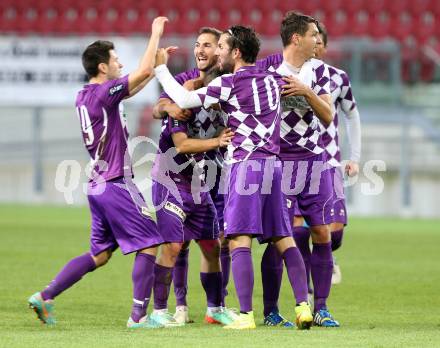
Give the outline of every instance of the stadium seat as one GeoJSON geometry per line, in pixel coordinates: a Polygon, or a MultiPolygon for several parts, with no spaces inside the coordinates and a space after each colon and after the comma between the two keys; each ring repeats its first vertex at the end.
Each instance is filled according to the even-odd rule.
{"type": "Polygon", "coordinates": [[[391,19],[389,13],[385,11],[380,11],[372,16],[369,23],[370,28],[369,32],[372,37],[376,39],[381,39],[392,36],[390,31],[391,25],[391,19]]]}

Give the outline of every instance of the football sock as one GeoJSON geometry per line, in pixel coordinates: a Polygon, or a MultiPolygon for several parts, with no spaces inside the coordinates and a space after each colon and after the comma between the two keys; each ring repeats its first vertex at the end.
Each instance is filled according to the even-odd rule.
{"type": "Polygon", "coordinates": [[[314,311],[316,312],[323,308],[326,308],[326,301],[330,293],[333,264],[331,246],[331,242],[320,244],[313,243],[313,249],[311,257],[311,272],[314,288],[314,311]]]}
{"type": "Polygon", "coordinates": [[[221,272],[204,273],[200,272],[200,278],[201,282],[206,294],[207,302],[207,307],[221,307],[222,289],[222,276],[221,272]]]}
{"type": "Polygon", "coordinates": [[[310,231],[308,227],[299,226],[301,227],[293,227],[293,235],[296,244],[301,254],[303,259],[307,277],[307,281],[309,292],[312,292],[310,280],[311,264],[311,252],[309,243],[310,239],[310,231]]]}
{"type": "Polygon", "coordinates": [[[262,257],[261,264],[261,270],[263,290],[264,317],[268,315],[272,312],[278,312],[278,301],[282,278],[283,266],[282,258],[274,245],[269,243],[266,248],[262,257]]]}
{"type": "Polygon", "coordinates": [[[173,276],[173,280],[174,290],[176,301],[176,306],[186,306],[187,304],[186,298],[188,286],[187,280],[188,272],[188,259],[189,249],[182,249],[177,257],[174,269],[173,276]]]}
{"type": "Polygon", "coordinates": [[[284,251],[282,257],[286,266],[288,277],[296,299],[296,303],[307,302],[307,298],[308,292],[306,271],[304,265],[301,254],[297,247],[290,247],[284,251]]]}
{"type": "Polygon", "coordinates": [[[240,313],[246,313],[252,311],[252,298],[254,282],[254,276],[252,260],[251,249],[244,247],[240,247],[235,249],[231,251],[232,265],[232,271],[237,295],[240,305],[240,313]]]}
{"type": "Polygon", "coordinates": [[[49,285],[46,289],[41,292],[42,300],[49,300],[53,299],[57,296],[62,292],[69,288],[77,282],[86,274],[96,269],[96,265],[90,253],[86,253],[71,260],[67,263],[61,271],[49,285]]]}
{"type": "Polygon", "coordinates": [[[154,270],[154,310],[162,310],[167,309],[167,305],[170,289],[172,278],[173,268],[169,267],[162,266],[156,263],[154,270]]]}
{"type": "Polygon", "coordinates": [[[143,253],[137,253],[135,259],[132,273],[133,289],[133,301],[131,317],[136,323],[147,314],[146,313],[150,298],[154,279],[154,274],[155,256],[143,253]]]}
{"type": "Polygon", "coordinates": [[[343,229],[335,231],[333,231],[331,233],[331,245],[332,251],[339,249],[342,244],[343,234],[343,229]]]}
{"type": "Polygon", "coordinates": [[[230,272],[230,268],[231,260],[230,251],[228,246],[226,246],[221,248],[220,253],[220,258],[222,274],[222,306],[225,307],[225,298],[228,294],[227,290],[227,286],[229,282],[230,272]]]}

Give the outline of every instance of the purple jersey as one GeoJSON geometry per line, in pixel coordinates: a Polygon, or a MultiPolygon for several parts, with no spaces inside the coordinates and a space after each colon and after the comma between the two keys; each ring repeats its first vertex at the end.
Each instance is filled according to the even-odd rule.
{"type": "Polygon", "coordinates": [[[128,75],[118,79],[111,80],[101,84],[88,84],[78,93],[76,101],[76,110],[81,125],[83,140],[91,158],[91,181],[107,181],[124,175],[124,169],[131,175],[131,164],[127,164],[128,168],[124,168],[124,159],[127,147],[128,134],[125,116],[121,102],[123,98],[129,95],[128,84],[128,75]]]}
{"type": "Polygon", "coordinates": [[[235,133],[231,144],[228,148],[227,159],[230,164],[250,159],[262,159],[279,155],[280,99],[279,85],[283,81],[275,74],[271,74],[255,66],[244,66],[235,73],[221,76],[211,82],[208,87],[197,91],[201,103],[206,107],[220,102],[222,109],[228,116],[227,127],[231,128],[235,133]]]}
{"type": "Polygon", "coordinates": [[[334,111],[333,120],[328,127],[323,127],[324,129],[322,135],[323,142],[329,159],[328,163],[334,167],[340,166],[341,157],[339,143],[339,133],[338,128],[339,122],[338,117],[341,113],[348,114],[356,107],[356,102],[352,92],[350,80],[346,72],[326,64],[330,74],[330,87],[332,99],[334,106],[334,111]]]}
{"type": "MultiPolygon", "coordinates": [[[[324,144],[321,135],[322,128],[319,120],[303,96],[291,96],[282,98],[281,102],[282,106],[280,156],[281,160],[292,160],[308,158],[320,154],[324,151],[324,144]]],[[[329,72],[326,66],[322,61],[315,59],[311,59],[305,62],[301,68],[297,69],[284,61],[282,54],[275,54],[257,62],[257,66],[261,68],[278,74],[284,76],[292,75],[298,78],[304,83],[311,87],[317,95],[330,94],[330,83],[329,72]]]]}

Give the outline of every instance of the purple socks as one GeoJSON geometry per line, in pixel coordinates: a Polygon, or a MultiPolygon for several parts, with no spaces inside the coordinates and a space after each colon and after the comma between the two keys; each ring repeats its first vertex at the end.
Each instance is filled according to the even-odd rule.
{"type": "Polygon", "coordinates": [[[188,288],[187,284],[188,268],[188,259],[189,249],[182,249],[177,257],[176,262],[174,269],[173,277],[174,291],[176,299],[176,306],[186,306],[187,304],[186,297],[188,288]]]}
{"type": "Polygon", "coordinates": [[[309,243],[311,234],[309,228],[301,226],[302,227],[293,227],[293,235],[296,244],[302,256],[304,263],[306,271],[307,279],[307,283],[309,287],[309,292],[313,292],[310,286],[311,258],[311,252],[309,243]]]}
{"type": "Polygon", "coordinates": [[[48,286],[46,289],[41,292],[42,300],[48,300],[53,299],[57,296],[62,292],[69,288],[77,282],[86,274],[95,270],[96,266],[91,254],[87,253],[70,260],[52,282],[48,286]]]}
{"type": "Polygon", "coordinates": [[[240,311],[244,313],[252,311],[252,300],[254,281],[254,276],[252,260],[251,249],[244,247],[240,247],[231,251],[232,263],[232,271],[237,295],[239,300],[240,306],[240,311]]]}
{"type": "Polygon", "coordinates": [[[330,293],[333,264],[332,252],[331,247],[331,242],[321,244],[317,244],[313,243],[313,249],[311,257],[311,270],[314,289],[314,312],[318,311],[323,308],[326,308],[326,301],[330,293]]]}
{"type": "Polygon", "coordinates": [[[162,266],[156,263],[154,270],[154,309],[158,310],[167,308],[167,303],[169,295],[171,283],[173,276],[173,268],[162,266]]]}
{"type": "Polygon", "coordinates": [[[225,298],[228,294],[227,290],[227,286],[229,281],[231,260],[230,251],[228,246],[224,246],[226,247],[221,247],[220,254],[220,258],[222,274],[222,299],[221,304],[224,308],[225,306],[225,298]]]}
{"type": "Polygon", "coordinates": [[[307,296],[308,292],[306,271],[302,257],[297,247],[290,247],[284,251],[282,257],[286,266],[288,277],[292,287],[296,301],[296,303],[307,302],[307,296]]]}
{"type": "Polygon", "coordinates": [[[154,277],[155,256],[143,253],[137,253],[134,263],[132,275],[133,287],[133,303],[132,307],[131,318],[136,322],[146,315],[147,308],[149,303],[154,277]]]}
{"type": "Polygon", "coordinates": [[[212,273],[200,273],[200,277],[202,285],[205,291],[207,299],[207,307],[221,307],[222,291],[222,276],[221,272],[214,272],[212,273]]]}
{"type": "Polygon", "coordinates": [[[268,315],[272,312],[278,312],[278,301],[282,278],[283,270],[283,264],[282,259],[276,248],[273,244],[268,243],[268,244],[262,257],[261,264],[261,268],[263,291],[264,316],[268,315]]]}
{"type": "Polygon", "coordinates": [[[331,245],[332,251],[339,249],[342,244],[343,234],[343,229],[335,231],[333,231],[331,233],[331,245]]]}

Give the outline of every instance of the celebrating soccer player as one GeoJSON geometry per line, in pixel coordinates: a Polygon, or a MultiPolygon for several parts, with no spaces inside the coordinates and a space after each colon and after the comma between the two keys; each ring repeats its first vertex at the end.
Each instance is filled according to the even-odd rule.
{"type": "MultiPolygon", "coordinates": [[[[153,109],[153,117],[160,118],[170,116],[179,121],[185,120],[190,117],[190,129],[198,130],[194,134],[188,133],[188,137],[205,138],[212,138],[225,126],[224,113],[214,108],[197,108],[190,110],[184,110],[178,107],[166,93],[162,93],[159,101],[153,109]]],[[[195,61],[197,68],[176,75],[175,79],[184,86],[191,85],[191,89],[197,85],[207,85],[218,73],[216,49],[221,32],[215,28],[203,27],[199,30],[194,49],[195,61]]],[[[220,256],[222,276],[222,300],[223,314],[229,312],[225,307],[226,288],[229,280],[230,258],[228,243],[223,237],[223,219],[224,197],[218,190],[223,162],[223,153],[220,148],[205,153],[206,161],[215,164],[216,172],[215,183],[207,182],[210,187],[210,194],[216,208],[217,218],[219,223],[221,243],[220,256]]],[[[189,246],[189,242],[185,242],[177,258],[173,273],[173,282],[176,301],[176,311],[173,318],[179,322],[190,322],[187,301],[187,282],[189,246]]],[[[204,320],[209,323],[218,323],[214,317],[220,316],[219,311],[212,315],[208,312],[204,320]]],[[[202,257],[202,268],[206,268],[203,264],[205,260],[202,257]]]]}
{"type": "Polygon", "coordinates": [[[259,51],[260,43],[255,33],[252,29],[241,26],[233,26],[221,35],[218,47],[220,69],[229,73],[215,79],[204,88],[190,92],[184,89],[171,75],[165,65],[160,65],[161,61],[166,62],[165,52],[156,62],[156,75],[167,93],[181,108],[206,107],[219,103],[221,107],[228,115],[227,125],[235,134],[228,148],[227,162],[228,166],[227,195],[224,214],[225,222],[225,236],[230,239],[230,245],[232,260],[232,271],[240,306],[240,316],[229,325],[225,329],[249,329],[256,328],[252,308],[252,297],[254,280],[251,251],[252,237],[258,237],[260,242],[272,241],[286,264],[288,274],[297,302],[295,310],[297,324],[300,329],[309,328],[313,319],[307,301],[306,275],[303,261],[291,235],[291,231],[285,199],[281,191],[281,169],[278,161],[280,133],[280,96],[279,83],[273,74],[254,66],[259,51]],[[249,184],[254,189],[248,190],[249,184]]]}
{"type": "Polygon", "coordinates": [[[42,322],[51,325],[56,323],[53,313],[53,299],[75,284],[86,274],[106,264],[111,257],[113,251],[120,247],[124,255],[136,252],[132,275],[133,285],[133,308],[127,324],[128,328],[153,328],[162,326],[147,316],[146,312],[152,288],[157,245],[163,242],[155,224],[151,217],[140,193],[132,181],[131,163],[126,163],[126,155],[128,134],[121,101],[132,96],[144,87],[152,79],[156,53],[167,17],[156,17],[152,24],[152,33],[138,69],[127,75],[121,77],[122,64],[118,60],[113,43],[106,41],[97,41],[88,46],[82,56],[82,62],[90,81],[78,94],[76,101],[77,112],[86,149],[90,153],[92,173],[88,188],[88,197],[92,218],[92,224],[90,242],[90,251],[71,260],[45,289],[32,295],[28,301],[42,322]]]}
{"type": "MultiPolygon", "coordinates": [[[[344,227],[347,225],[347,213],[345,205],[345,198],[343,184],[343,175],[353,176],[358,173],[361,148],[361,133],[360,118],[358,110],[351,86],[348,74],[344,71],[335,67],[328,65],[328,69],[330,74],[330,87],[334,109],[333,121],[324,130],[322,136],[329,164],[332,168],[332,174],[334,194],[334,200],[333,205],[334,213],[331,225],[331,246],[333,252],[341,247],[344,227]],[[341,156],[339,144],[339,117],[342,113],[345,117],[345,122],[347,126],[347,135],[351,150],[350,159],[343,169],[341,166],[341,156]]],[[[308,238],[307,237],[310,233],[303,223],[300,210],[298,210],[298,216],[295,216],[295,231],[303,237],[296,241],[305,259],[306,269],[310,262],[310,252],[308,238]]],[[[326,30],[322,23],[318,23],[319,34],[317,43],[316,56],[319,59],[324,58],[327,50],[328,35],[326,30]]],[[[334,263],[332,279],[332,284],[337,284],[341,282],[341,273],[340,268],[336,263],[334,257],[334,263]]]]}
{"type": "MultiPolygon", "coordinates": [[[[283,162],[283,173],[290,179],[287,183],[288,188],[296,187],[288,196],[288,201],[293,207],[297,203],[311,231],[313,249],[310,257],[311,271],[314,288],[314,324],[318,326],[335,327],[340,325],[329,313],[326,302],[330,292],[333,265],[330,234],[330,229],[333,195],[331,171],[326,165],[327,159],[321,134],[321,124],[328,126],[332,120],[332,104],[330,90],[330,78],[327,66],[321,61],[314,58],[319,33],[316,20],[312,17],[288,11],[282,22],[280,31],[284,49],[282,54],[276,54],[258,62],[257,65],[288,77],[288,84],[284,86],[283,94],[290,96],[283,99],[281,129],[281,145],[280,156],[283,162]],[[294,192],[299,190],[298,183],[302,186],[301,192],[294,192]]],[[[273,247],[268,245],[262,260],[262,271],[265,313],[268,317],[272,311],[278,312],[277,303],[280,288],[272,285],[281,282],[280,261],[273,247]]],[[[300,238],[294,230],[296,241],[300,238]]]]}

